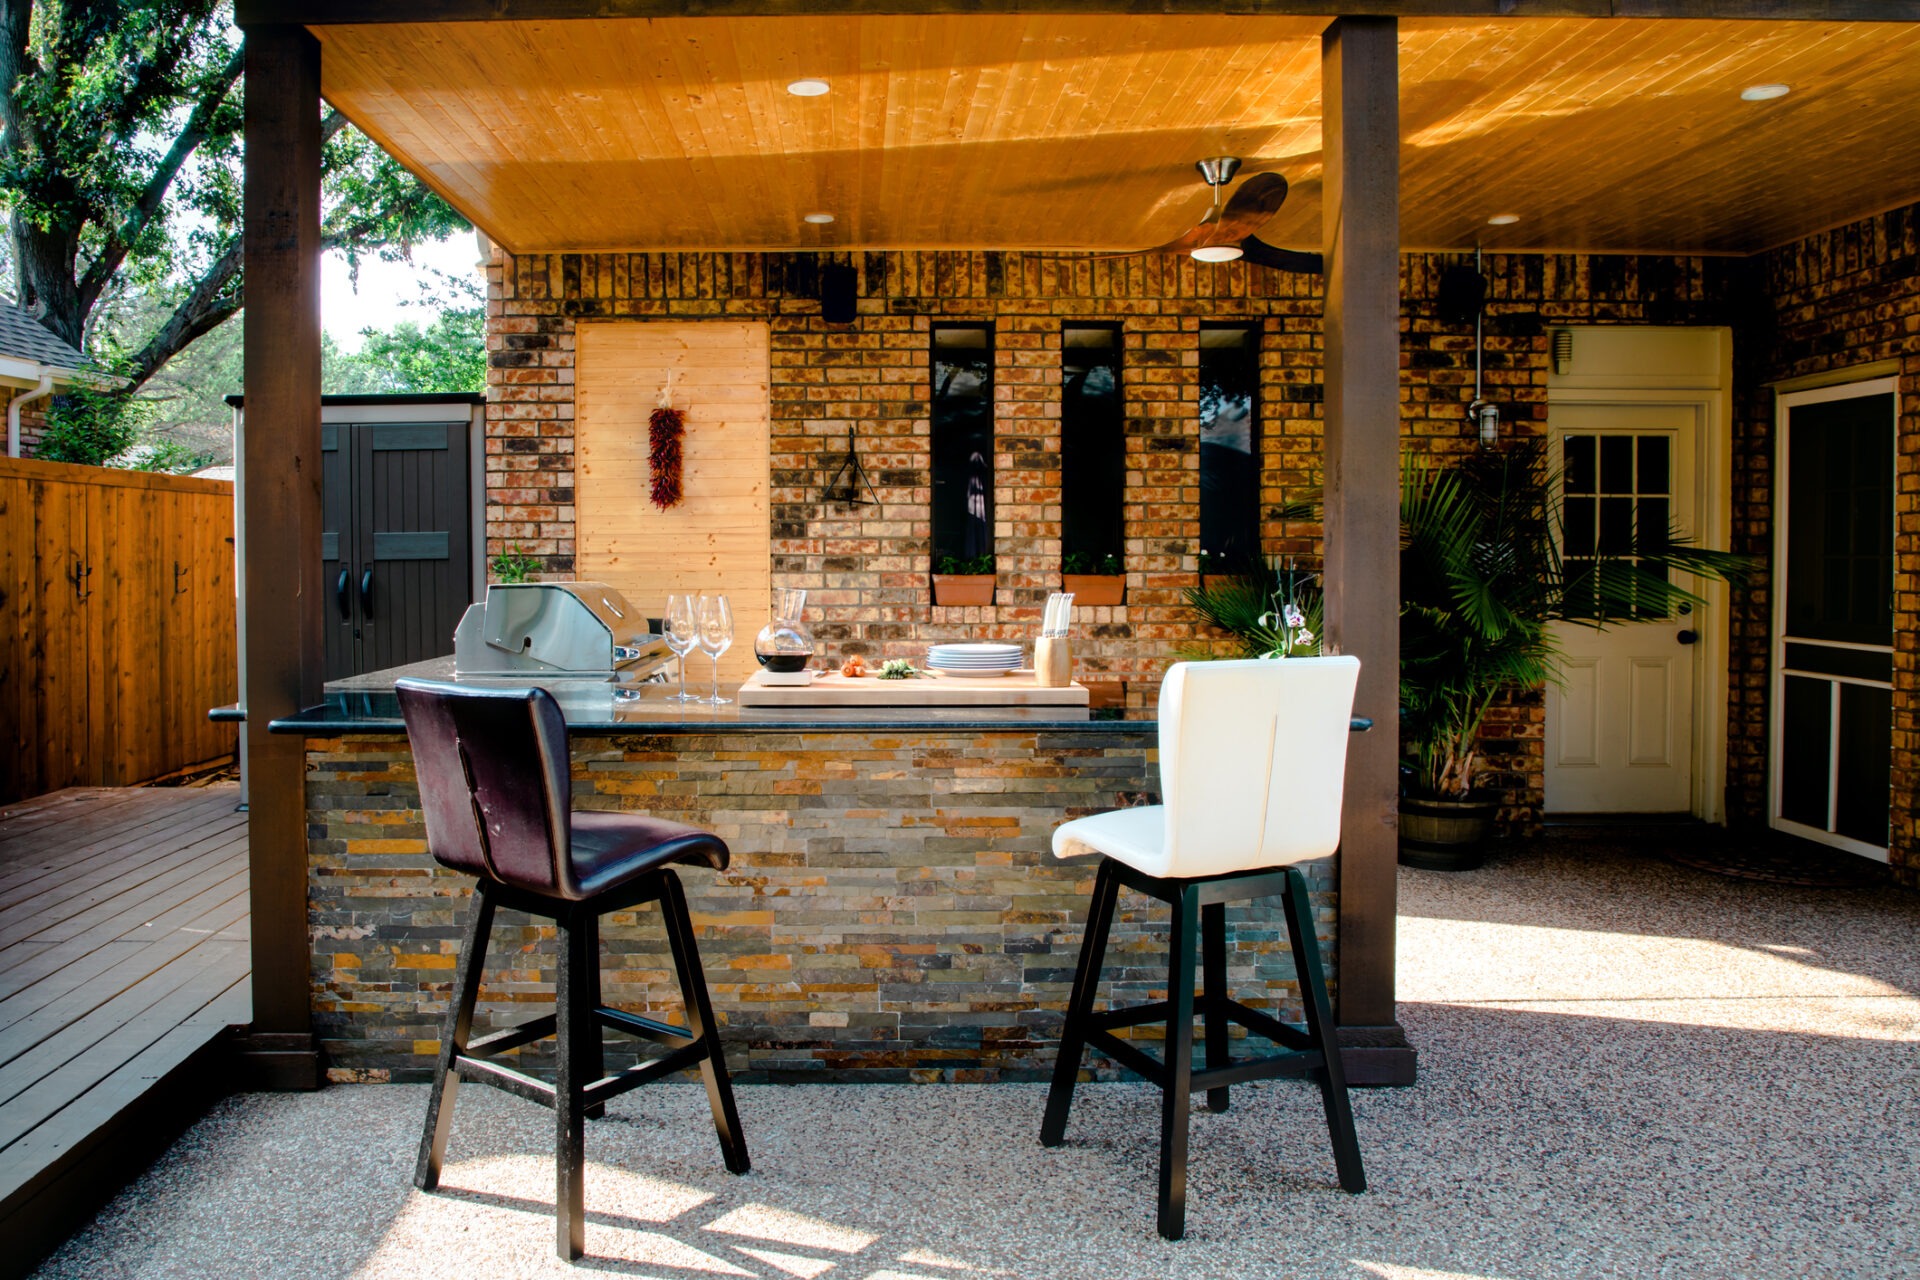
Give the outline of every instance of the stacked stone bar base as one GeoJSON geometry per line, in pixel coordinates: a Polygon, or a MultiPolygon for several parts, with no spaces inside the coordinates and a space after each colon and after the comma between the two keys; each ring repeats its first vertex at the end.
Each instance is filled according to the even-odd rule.
{"type": "MultiPolygon", "coordinates": [[[[1150,799],[1158,781],[1154,735],[1105,727],[1083,731],[1007,731],[916,734],[744,732],[574,738],[574,805],[637,809],[715,830],[734,850],[728,873],[681,868],[732,1067],[744,1081],[980,1081],[1045,1079],[1050,1070],[1084,928],[1093,865],[1055,861],[1047,845],[1054,826],[1075,816],[1150,799]]],[[[352,737],[309,742],[307,782],[314,1021],[334,1080],[420,1080],[429,1077],[472,882],[442,870],[427,853],[410,752],[404,737],[352,737]]],[[[526,1020],[553,999],[553,928],[507,913],[496,927],[477,1025],[483,1029],[526,1020]]],[[[649,907],[603,918],[604,994],[611,1005],[681,1020],[664,937],[649,907]]],[[[1231,982],[1238,998],[1297,1022],[1301,1015],[1278,903],[1232,908],[1231,982]]],[[[1165,997],[1166,911],[1144,898],[1124,898],[1109,950],[1108,994],[1127,1004],[1165,997]]],[[[1333,961],[1332,861],[1308,867],[1322,951],[1333,961]]],[[[1089,1060],[1095,1078],[1120,1078],[1110,1062],[1089,1060]]]]}

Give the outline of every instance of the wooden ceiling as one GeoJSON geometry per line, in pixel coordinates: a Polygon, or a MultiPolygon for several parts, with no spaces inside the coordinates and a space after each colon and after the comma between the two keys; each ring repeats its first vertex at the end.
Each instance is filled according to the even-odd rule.
{"type": "MultiPolygon", "coordinates": [[[[1222,153],[1286,175],[1295,191],[1263,235],[1290,248],[1319,244],[1319,18],[1025,15],[639,19],[320,26],[325,96],[501,243],[516,251],[647,249],[944,248],[1130,249],[1166,242],[1198,219],[1208,200],[1191,162],[1222,153]],[[784,85],[805,75],[831,82],[826,97],[794,98],[784,85]],[[836,215],[825,228],[802,221],[816,210],[836,215]]],[[[1402,20],[1403,242],[1408,248],[1588,249],[1747,253],[1920,197],[1919,24],[1541,18],[1402,20]],[[1745,103],[1741,88],[1774,81],[1793,86],[1782,100],[1745,103]],[[1511,227],[1485,223],[1502,212],[1521,216],[1511,227]]]]}

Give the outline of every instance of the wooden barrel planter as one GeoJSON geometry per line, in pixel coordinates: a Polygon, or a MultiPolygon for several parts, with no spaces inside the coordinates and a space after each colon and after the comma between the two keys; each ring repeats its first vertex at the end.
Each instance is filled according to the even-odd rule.
{"type": "Polygon", "coordinates": [[[1419,869],[1458,871],[1477,868],[1485,861],[1487,840],[1498,805],[1492,800],[1455,800],[1403,795],[1399,803],[1399,863],[1419,869]]]}

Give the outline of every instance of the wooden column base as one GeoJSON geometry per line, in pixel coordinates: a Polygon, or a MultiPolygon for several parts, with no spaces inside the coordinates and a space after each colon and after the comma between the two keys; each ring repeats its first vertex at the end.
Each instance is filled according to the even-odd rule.
{"type": "Polygon", "coordinates": [[[231,1042],[233,1088],[238,1091],[292,1092],[317,1090],[325,1083],[320,1051],[310,1033],[252,1033],[238,1035],[231,1042]]]}

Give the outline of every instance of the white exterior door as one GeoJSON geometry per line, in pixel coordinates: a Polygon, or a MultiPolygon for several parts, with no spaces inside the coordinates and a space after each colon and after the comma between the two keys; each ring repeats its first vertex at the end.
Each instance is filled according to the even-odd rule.
{"type": "MultiPolygon", "coordinates": [[[[1556,624],[1565,682],[1546,691],[1545,809],[1551,813],[1685,813],[1693,807],[1694,699],[1700,620],[1689,611],[1675,617],[1655,617],[1605,628],[1556,624]]],[[[1625,555],[1669,527],[1693,533],[1698,405],[1648,403],[1556,403],[1551,410],[1552,453],[1562,475],[1568,570],[1594,554],[1625,555]]]]}

